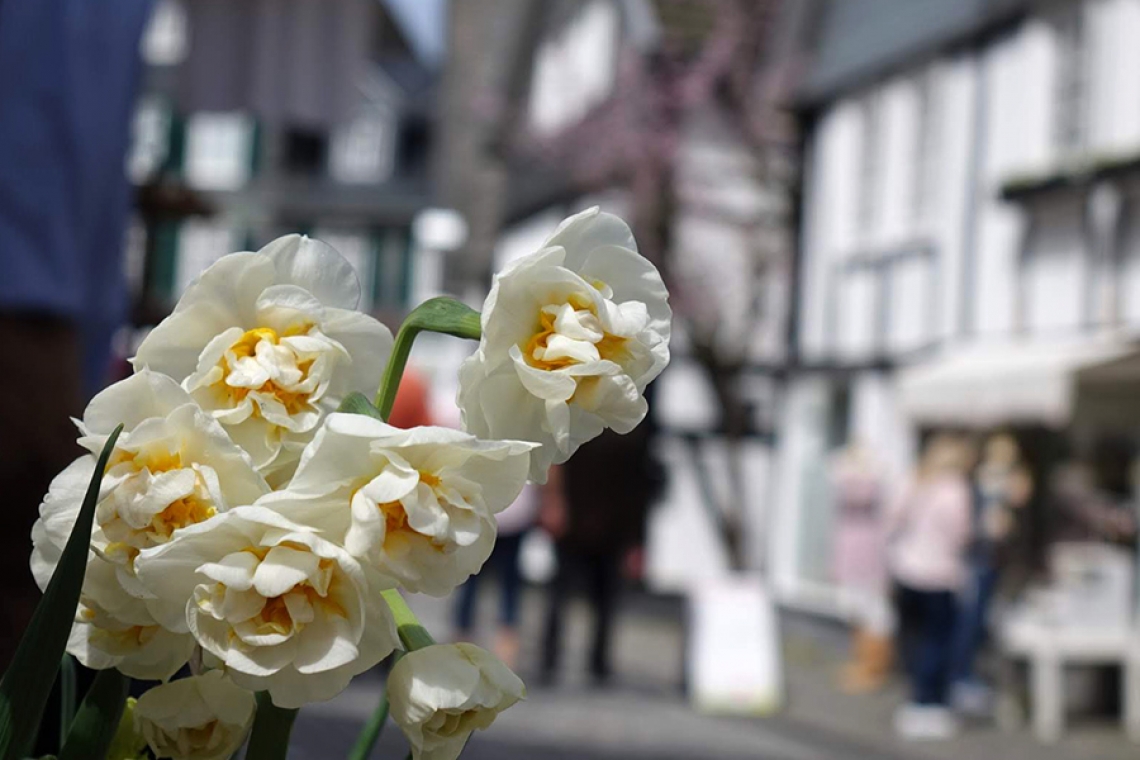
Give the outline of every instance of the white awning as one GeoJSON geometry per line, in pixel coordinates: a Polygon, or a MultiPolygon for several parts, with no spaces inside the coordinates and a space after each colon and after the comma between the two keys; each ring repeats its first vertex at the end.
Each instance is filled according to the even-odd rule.
{"type": "Polygon", "coordinates": [[[988,427],[1014,423],[1031,423],[1061,426],[1070,420],[1076,402],[1078,379],[1096,368],[1120,366],[1119,360],[1137,353],[1137,348],[1125,340],[1087,340],[1059,342],[1019,342],[987,343],[949,351],[938,358],[902,369],[898,379],[902,409],[912,420],[919,423],[963,427],[988,427]]]}

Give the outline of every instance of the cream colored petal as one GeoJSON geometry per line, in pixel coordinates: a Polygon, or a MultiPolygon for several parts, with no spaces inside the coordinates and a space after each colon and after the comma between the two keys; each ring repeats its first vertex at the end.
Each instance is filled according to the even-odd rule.
{"type": "Polygon", "coordinates": [[[349,354],[349,359],[339,364],[326,391],[328,397],[337,403],[352,391],[359,391],[370,397],[374,394],[390,355],[394,340],[389,329],[371,316],[354,311],[330,308],[326,310],[326,315],[322,327],[323,332],[343,346],[349,354]]]}
{"type": "Polygon", "coordinates": [[[275,239],[258,252],[269,257],[276,269],[276,282],[298,286],[310,292],[324,305],[345,309],[355,309],[359,301],[360,287],[356,273],[346,259],[330,246],[320,241],[299,235],[290,235],[275,239]]]}
{"type": "Polygon", "coordinates": [[[120,423],[128,433],[146,418],[164,417],[177,407],[191,402],[189,396],[172,378],[154,371],[142,370],[127,378],[111,385],[92,398],[85,411],[83,422],[85,430],[92,435],[109,435],[120,423]]]}
{"type": "Polygon", "coordinates": [[[299,550],[284,546],[274,546],[260,563],[254,574],[254,587],[262,596],[269,598],[282,595],[314,574],[317,569],[319,558],[311,552],[299,550]]]}

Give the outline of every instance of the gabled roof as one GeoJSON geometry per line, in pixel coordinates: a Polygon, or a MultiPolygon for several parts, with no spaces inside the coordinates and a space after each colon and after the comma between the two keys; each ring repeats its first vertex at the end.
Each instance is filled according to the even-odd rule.
{"type": "Polygon", "coordinates": [[[447,0],[381,0],[382,4],[399,28],[402,35],[421,63],[431,68],[437,68],[442,64],[446,51],[447,0]]]}
{"type": "Polygon", "coordinates": [[[804,42],[808,56],[808,69],[796,93],[796,99],[803,107],[819,104],[903,66],[953,46],[964,44],[1015,21],[1040,0],[816,0],[809,1],[811,18],[804,42]]]}

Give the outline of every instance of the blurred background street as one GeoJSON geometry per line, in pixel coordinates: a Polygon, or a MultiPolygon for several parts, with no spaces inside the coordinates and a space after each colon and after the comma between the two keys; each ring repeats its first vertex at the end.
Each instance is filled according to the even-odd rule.
{"type": "MultiPolygon", "coordinates": [[[[891,711],[906,696],[903,684],[897,680],[883,693],[872,697],[843,695],[834,690],[833,678],[846,653],[842,628],[801,616],[789,616],[783,628],[791,701],[783,713],[763,718],[710,717],[693,712],[682,690],[684,671],[680,656],[685,634],[680,600],[636,594],[623,611],[622,626],[615,642],[615,658],[622,675],[610,688],[598,689],[584,677],[587,648],[580,645],[568,653],[571,670],[557,686],[540,686],[532,676],[540,654],[533,645],[524,651],[519,672],[528,681],[529,701],[502,715],[493,732],[474,736],[464,757],[479,760],[549,758],[556,760],[617,760],[621,758],[675,760],[706,758],[785,760],[838,760],[848,758],[895,760],[935,760],[967,757],[1012,760],[1121,759],[1134,757],[1135,749],[1108,719],[1085,720],[1074,734],[1057,746],[1048,747],[1026,740],[1022,734],[979,725],[956,742],[915,746],[890,736],[891,711]]],[[[298,742],[290,757],[296,760],[342,756],[380,696],[384,679],[375,673],[356,679],[348,690],[331,702],[306,708],[299,717],[298,742]]],[[[433,631],[448,630],[446,607],[435,600],[417,598],[416,611],[433,631]]],[[[523,631],[541,629],[540,592],[533,591],[524,603],[523,631]]],[[[407,744],[391,726],[381,740],[377,757],[400,757],[407,744]]],[[[577,608],[569,623],[570,640],[586,642],[589,622],[583,610],[577,608]]],[[[493,619],[493,606],[486,605],[481,614],[493,619]]]]}

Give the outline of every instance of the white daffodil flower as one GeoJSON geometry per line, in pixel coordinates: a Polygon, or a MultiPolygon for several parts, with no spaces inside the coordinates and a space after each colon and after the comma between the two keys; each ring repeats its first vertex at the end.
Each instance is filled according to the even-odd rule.
{"type": "Polygon", "coordinates": [[[280,238],[258,251],[224,255],[188,287],[172,314],[160,323],[140,345],[134,363],[137,369],[147,367],[174,377],[253,457],[254,464],[275,486],[287,480],[301,451],[323,418],[348,392],[375,389],[394,342],[389,330],[373,318],[357,311],[360,287],[351,265],[331,247],[306,237],[293,235],[280,238]]]}
{"type": "Polygon", "coordinates": [[[668,364],[671,317],[667,291],[655,266],[638,254],[630,229],[622,220],[593,208],[565,220],[538,252],[515,261],[496,276],[482,313],[482,335],[478,350],[461,367],[458,399],[466,430],[481,438],[530,440],[543,444],[532,456],[530,479],[543,484],[550,465],[564,462],[583,443],[599,435],[607,427],[626,434],[646,416],[645,386],[668,364]]]}
{"type": "Polygon", "coordinates": [[[317,536],[313,530],[292,522],[276,512],[256,506],[239,507],[182,531],[176,541],[143,551],[137,560],[138,576],[148,590],[165,599],[182,600],[185,614],[160,621],[171,630],[188,630],[205,650],[220,660],[235,683],[252,691],[267,690],[277,706],[292,708],[333,697],[345,687],[353,676],[377,664],[399,644],[394,620],[378,592],[391,585],[368,573],[342,548],[317,536]]]}
{"type": "Polygon", "coordinates": [[[325,537],[346,547],[348,551],[410,591],[443,596],[480,569],[492,550],[496,534],[494,516],[512,503],[525,483],[532,444],[518,441],[483,441],[463,432],[437,427],[418,427],[405,431],[364,415],[337,413],[330,416],[305,453],[289,488],[264,496],[256,504],[277,510],[290,519],[319,529],[325,537]]]}
{"type": "Polygon", "coordinates": [[[140,550],[170,542],[178,531],[238,504],[251,503],[270,488],[217,422],[199,409],[173,379],[145,370],[104,390],[91,401],[79,425],[82,435],[78,442],[91,452],[77,459],[54,479],[40,507],[40,516],[33,528],[32,572],[41,589],[46,588],[73,528],[100,451],[117,423],[125,424],[103,478],[92,531],[90,556],[79,611],[68,649],[86,666],[98,669],[114,666],[136,678],[167,678],[186,660],[193,645],[191,638],[160,632],[155,620],[171,612],[170,602],[147,593],[136,577],[135,562],[140,550]]]}
{"type": "Polygon", "coordinates": [[[89,561],[79,606],[68,640],[67,650],[85,666],[97,670],[116,668],[126,675],[143,680],[166,680],[176,673],[191,657],[196,643],[189,634],[172,632],[158,625],[144,601],[126,593],[115,579],[116,567],[95,557],[89,561]]]}
{"type": "Polygon", "coordinates": [[[391,716],[408,739],[414,760],[455,760],[460,754],[473,730],[489,728],[499,713],[525,698],[525,685],[513,672],[491,654],[473,644],[431,645],[405,654],[392,669],[387,686],[391,716]]]}
{"type": "Polygon", "coordinates": [[[200,675],[181,679],[151,688],[138,699],[133,712],[135,731],[142,735],[156,757],[177,760],[228,760],[240,747],[250,728],[255,712],[255,700],[252,693],[235,685],[217,670],[200,675]]]}

